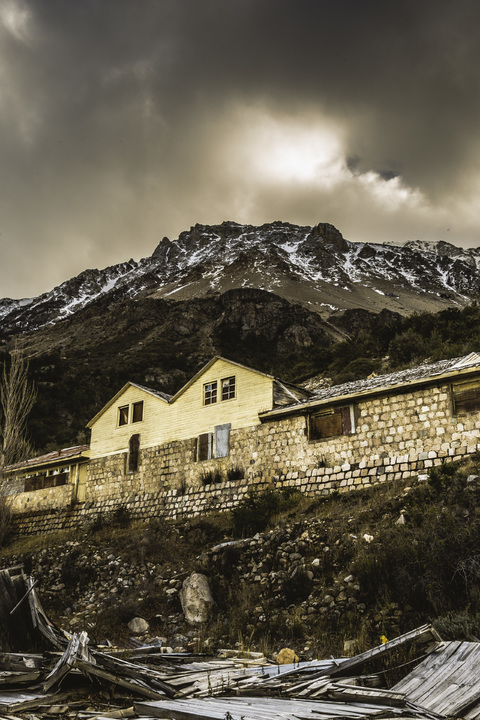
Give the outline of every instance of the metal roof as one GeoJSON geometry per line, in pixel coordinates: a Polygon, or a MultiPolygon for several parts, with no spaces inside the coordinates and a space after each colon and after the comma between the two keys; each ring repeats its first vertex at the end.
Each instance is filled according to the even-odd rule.
{"type": "Polygon", "coordinates": [[[373,376],[362,380],[349,382],[330,387],[322,388],[312,392],[311,397],[297,402],[285,408],[262,413],[263,417],[279,415],[283,412],[290,412],[317,404],[344,398],[398,388],[412,384],[419,384],[423,381],[434,380],[448,374],[464,373],[477,368],[480,372],[480,355],[471,352],[469,355],[422,365],[388,374],[373,376]]]}
{"type": "MultiPolygon", "coordinates": [[[[53,451],[49,453],[22,461],[11,465],[5,466],[4,471],[8,471],[32,467],[38,465],[55,463],[74,458],[75,457],[82,457],[82,454],[90,449],[90,445],[81,445],[53,451]]],[[[84,460],[88,459],[85,455],[84,460]]]]}

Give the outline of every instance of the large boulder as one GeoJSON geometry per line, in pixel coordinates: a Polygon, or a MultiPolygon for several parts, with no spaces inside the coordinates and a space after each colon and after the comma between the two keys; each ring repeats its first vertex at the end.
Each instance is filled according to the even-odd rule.
{"type": "Polygon", "coordinates": [[[128,627],[132,633],[137,635],[141,635],[149,631],[149,623],[143,618],[139,617],[135,617],[128,623],[128,627]]]}
{"type": "Polygon", "coordinates": [[[180,593],[180,597],[182,608],[186,621],[193,625],[200,625],[208,621],[211,616],[214,604],[215,604],[212,596],[207,577],[199,573],[194,573],[184,580],[180,593]]]}
{"type": "Polygon", "coordinates": [[[284,648],[277,654],[276,661],[279,665],[288,664],[293,664],[299,662],[299,658],[296,654],[295,651],[289,648],[284,648]]]}

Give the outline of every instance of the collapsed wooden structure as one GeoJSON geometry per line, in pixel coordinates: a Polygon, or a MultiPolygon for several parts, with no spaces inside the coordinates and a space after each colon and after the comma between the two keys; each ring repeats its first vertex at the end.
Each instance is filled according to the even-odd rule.
{"type": "MultiPolygon", "coordinates": [[[[37,714],[49,706],[68,701],[68,695],[60,692],[68,677],[122,692],[128,699],[137,699],[127,716],[169,718],[179,720],[335,720],[339,719],[364,720],[401,717],[422,720],[441,720],[452,717],[480,720],[480,642],[443,642],[430,624],[423,626],[352,658],[321,660],[278,666],[258,654],[210,657],[188,653],[164,653],[158,644],[126,650],[106,650],[90,645],[86,632],[71,634],[59,628],[49,620],[42,608],[33,579],[25,576],[21,568],[0,571],[0,637],[4,652],[0,653],[0,713],[16,714],[36,709],[37,714]],[[370,661],[387,656],[399,648],[413,643],[422,649],[423,660],[402,680],[390,689],[377,687],[371,675],[361,675],[370,661]],[[42,652],[27,652],[28,648],[43,648],[42,652]]],[[[115,716],[125,717],[124,710],[115,716]]]]}

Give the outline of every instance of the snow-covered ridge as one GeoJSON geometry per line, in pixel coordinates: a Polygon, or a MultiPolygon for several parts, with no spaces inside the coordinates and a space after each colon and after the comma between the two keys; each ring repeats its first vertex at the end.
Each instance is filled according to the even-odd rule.
{"type": "Polygon", "coordinates": [[[255,287],[282,294],[288,285],[288,297],[292,297],[292,287],[298,288],[299,298],[310,304],[323,304],[323,308],[342,307],[341,294],[370,290],[379,303],[388,296],[395,297],[407,293],[443,299],[453,305],[462,305],[480,295],[480,249],[462,249],[444,242],[437,243],[414,241],[404,245],[355,242],[345,240],[339,231],[327,222],[312,227],[276,222],[257,227],[226,222],[216,226],[196,225],[172,241],[164,237],[151,256],[137,262],[132,260],[100,270],[87,270],[39,297],[19,300],[0,299],[0,329],[7,332],[24,332],[67,319],[102,298],[136,298],[150,294],[172,300],[220,292],[233,287],[255,287]],[[326,295],[330,292],[336,294],[333,304],[326,295]]]}

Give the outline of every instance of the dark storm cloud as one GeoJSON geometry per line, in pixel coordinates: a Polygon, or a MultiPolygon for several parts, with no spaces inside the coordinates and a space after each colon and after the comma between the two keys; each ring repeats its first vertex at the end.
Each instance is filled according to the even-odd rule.
{"type": "Polygon", "coordinates": [[[0,241],[4,266],[20,270],[0,274],[0,295],[36,293],[89,266],[98,266],[149,253],[164,234],[174,235],[196,222],[217,222],[227,218],[254,223],[277,219],[309,223],[332,221],[351,239],[411,239],[412,235],[442,238],[443,224],[454,225],[449,237],[458,242],[480,242],[480,222],[474,200],[480,181],[478,166],[480,47],[476,38],[480,20],[480,3],[469,0],[233,0],[0,0],[0,241]]]}

